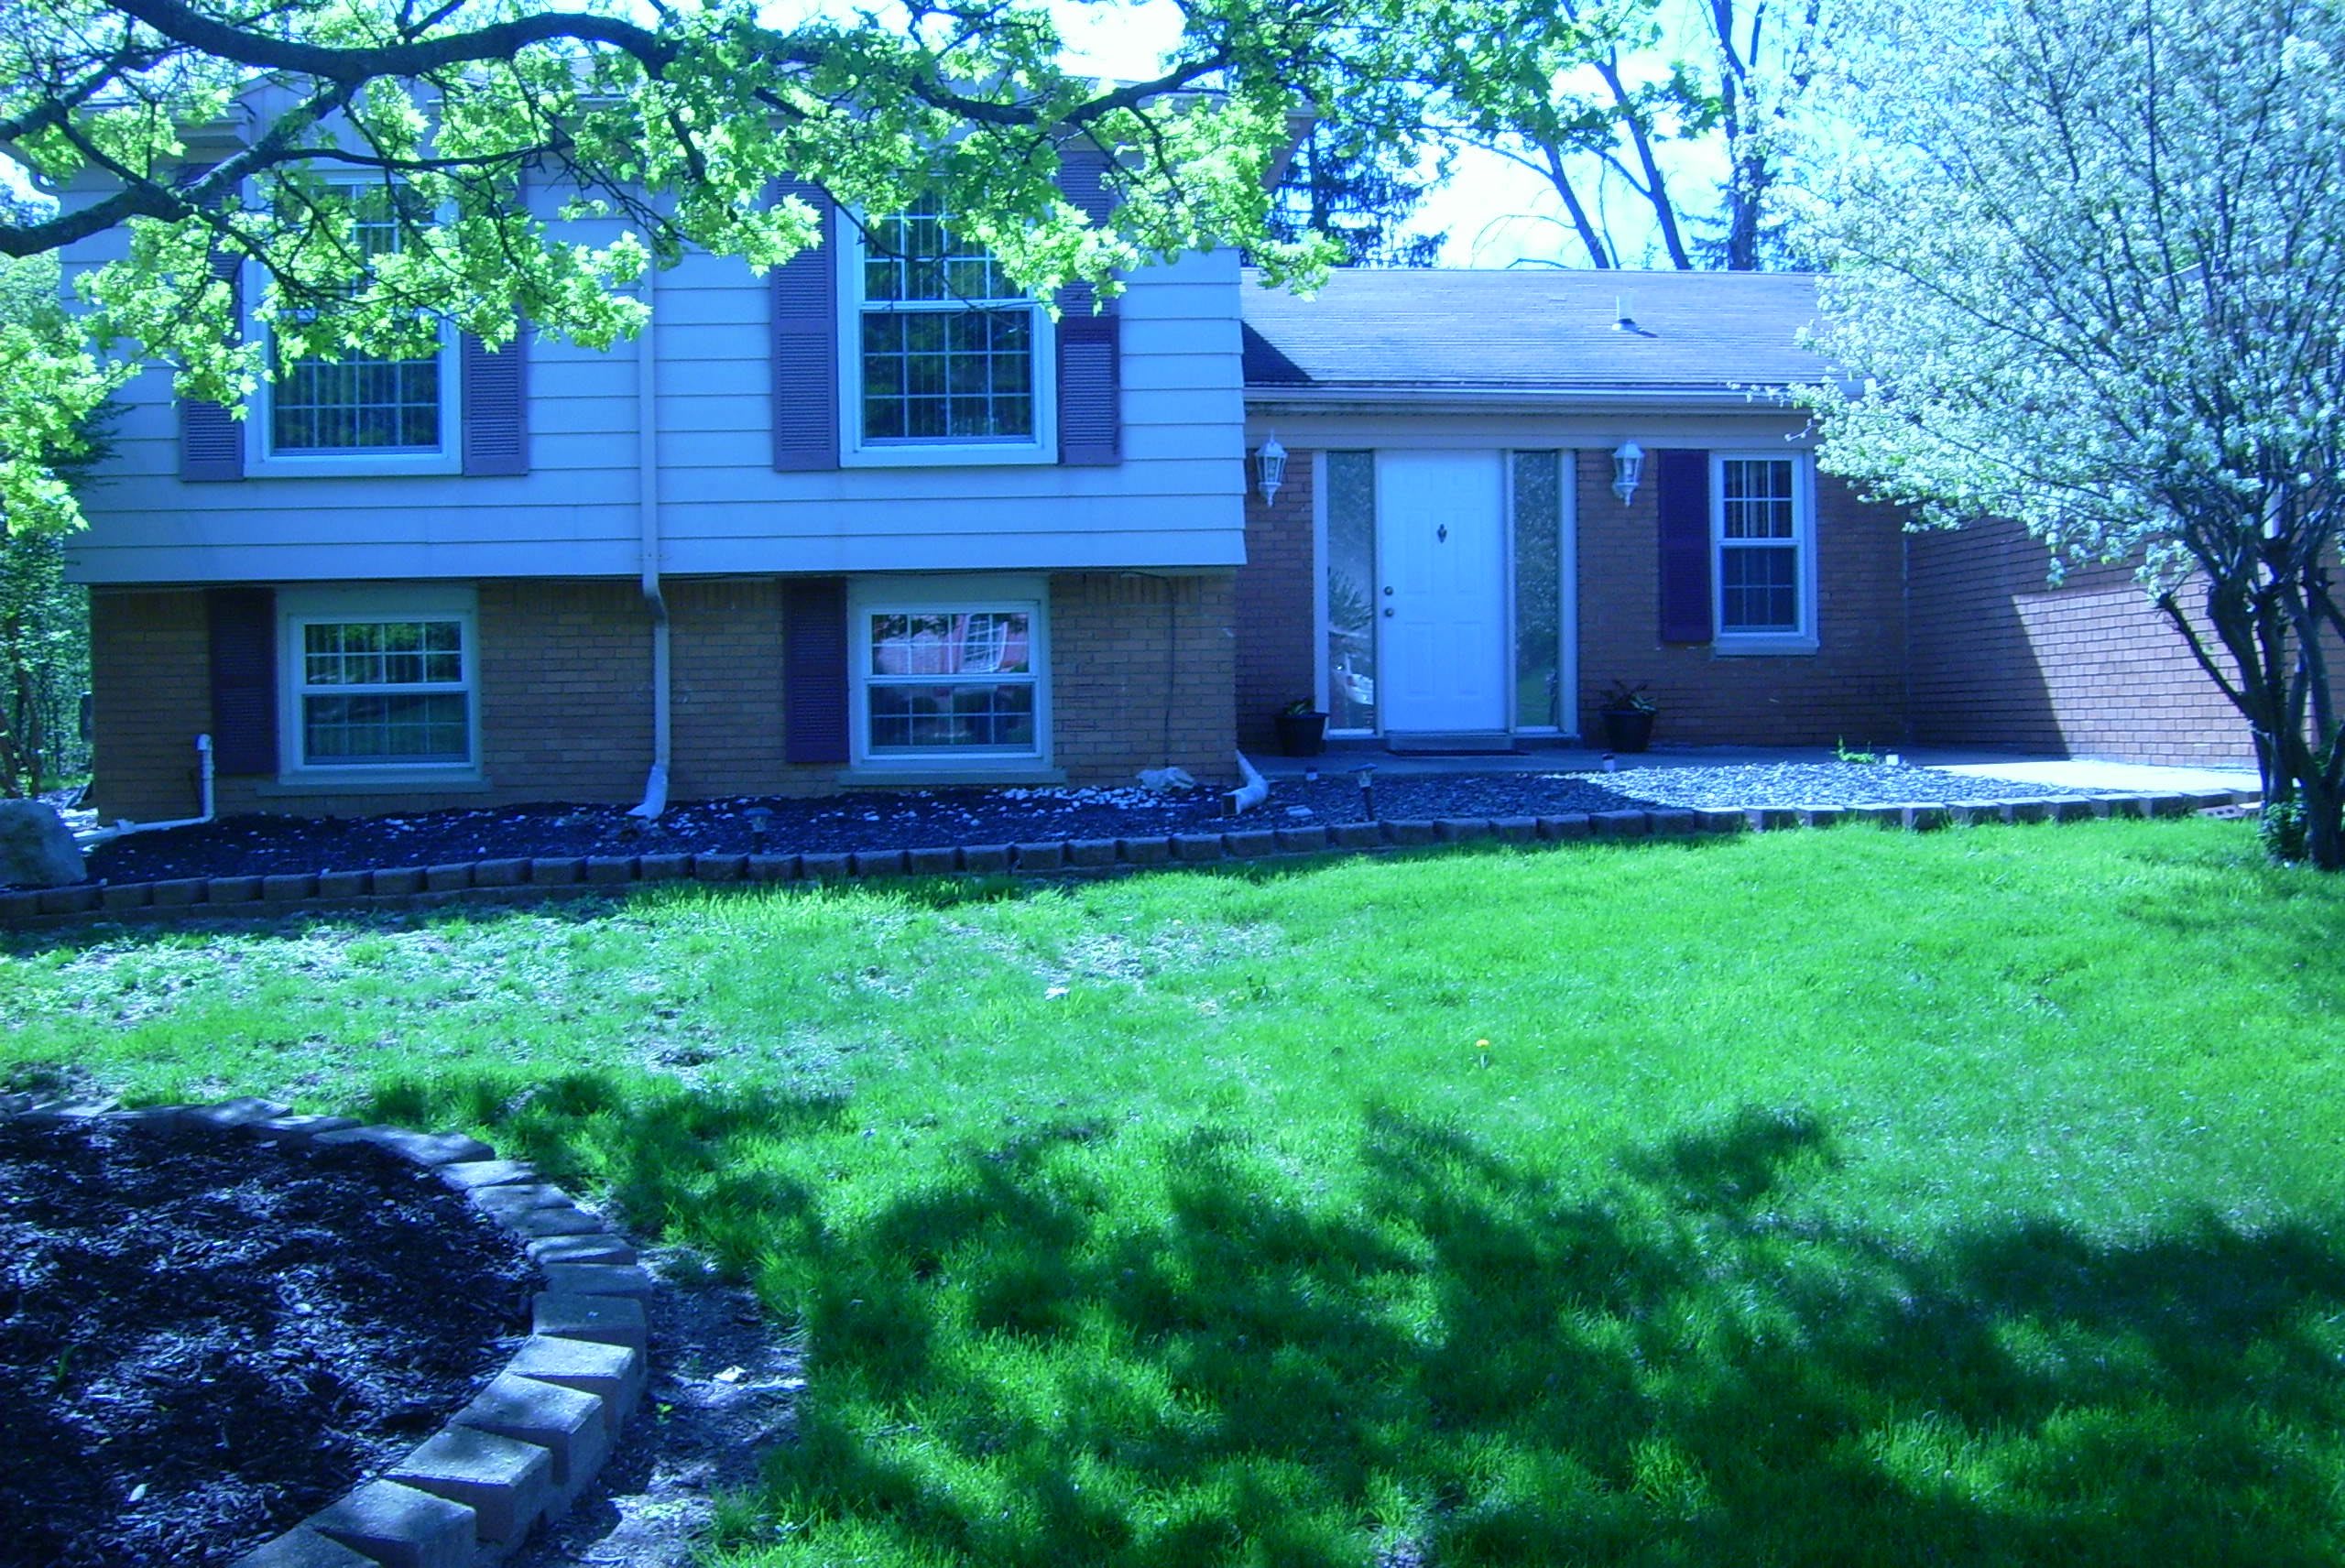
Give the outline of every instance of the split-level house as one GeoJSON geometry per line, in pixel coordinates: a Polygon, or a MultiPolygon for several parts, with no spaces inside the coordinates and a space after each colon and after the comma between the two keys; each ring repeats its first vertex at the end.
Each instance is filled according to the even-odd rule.
{"type": "MultiPolygon", "coordinates": [[[[824,244],[759,280],[742,263],[696,256],[653,281],[651,326],[606,354],[531,338],[494,354],[450,332],[431,361],[303,365],[259,393],[245,414],[175,401],[160,370],[135,382],[71,570],[92,587],[99,805],[110,815],[184,814],[193,735],[213,735],[220,810],[348,812],[549,799],[636,800],[658,767],[673,799],[889,783],[1113,781],[1172,765],[1212,779],[1233,768],[1233,575],[1245,558],[1238,260],[1205,254],[1141,271],[1102,312],[1074,289],[1055,318],[927,214],[869,223],[903,258],[834,220],[824,244]]],[[[66,257],[70,268],[104,258],[104,237],[66,257]]]]}
{"type": "MultiPolygon", "coordinates": [[[[1669,742],[1763,745],[1956,741],[2215,758],[2241,751],[2217,698],[2129,585],[2045,590],[2041,552],[2006,535],[1956,536],[1935,552],[1815,466],[1805,420],[1781,391],[1827,371],[1798,341],[1816,307],[1803,276],[1345,271],[1312,299],[1261,289],[1227,252],[1140,269],[1104,312],[1076,290],[1053,319],[932,213],[830,225],[827,242],[759,280],[741,263],[695,256],[651,283],[652,325],[606,353],[531,338],[493,354],[451,332],[428,361],[300,365],[244,412],[176,402],[160,370],[136,380],[71,567],[92,588],[97,804],[107,816],[185,816],[193,800],[194,736],[213,736],[219,810],[347,813],[548,800],[624,801],[959,783],[1118,783],[1167,766],[1223,781],[1292,702],[1325,709],[1336,738],[1455,748],[1547,744],[1587,735],[1611,683],[1645,688],[1669,742]]],[[[69,269],[110,255],[104,236],[68,256],[69,269]]]]}

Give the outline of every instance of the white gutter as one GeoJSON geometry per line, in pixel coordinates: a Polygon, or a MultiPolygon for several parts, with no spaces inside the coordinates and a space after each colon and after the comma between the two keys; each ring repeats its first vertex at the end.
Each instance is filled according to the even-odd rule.
{"type": "Polygon", "coordinates": [[[1787,407],[1788,386],[1725,388],[1714,387],[1246,387],[1245,399],[1249,410],[1309,412],[1314,409],[1382,408],[1415,412],[1450,408],[1478,410],[1512,406],[1541,408],[1560,408],[1601,411],[1657,407],[1702,410],[1744,409],[1754,406],[1787,407]]]}
{"type": "Polygon", "coordinates": [[[648,312],[636,340],[638,413],[638,496],[641,590],[652,620],[652,757],[642,800],[627,813],[649,822],[658,818],[666,808],[671,755],[671,626],[660,579],[660,536],[656,379],[657,271],[655,267],[644,274],[641,297],[648,312]]]}
{"type": "Polygon", "coordinates": [[[188,819],[137,823],[125,819],[108,827],[97,827],[75,832],[76,844],[86,849],[122,837],[138,833],[202,825],[211,822],[215,817],[214,766],[212,736],[207,733],[195,736],[201,814],[188,819]]]}

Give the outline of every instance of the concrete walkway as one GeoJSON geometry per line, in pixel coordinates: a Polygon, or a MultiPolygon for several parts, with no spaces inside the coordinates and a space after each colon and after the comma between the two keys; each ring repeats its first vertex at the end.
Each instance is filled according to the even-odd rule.
{"type": "MultiPolygon", "coordinates": [[[[1881,755],[1912,766],[1967,776],[2099,790],[2151,792],[2256,789],[2260,781],[2253,767],[2163,766],[2084,758],[2062,758],[1960,748],[1921,747],[1881,755]]],[[[1532,746],[1513,753],[1445,756],[1395,755],[1373,745],[1336,742],[1319,758],[1298,758],[1252,752],[1248,757],[1269,779],[1303,778],[1312,771],[1332,776],[1372,765],[1380,778],[1452,775],[1590,773],[1602,771],[1605,753],[1597,748],[1565,746],[1532,746]]],[[[1616,758],[1620,768],[1833,764],[1838,754],[1830,747],[1663,747],[1616,758]]]]}

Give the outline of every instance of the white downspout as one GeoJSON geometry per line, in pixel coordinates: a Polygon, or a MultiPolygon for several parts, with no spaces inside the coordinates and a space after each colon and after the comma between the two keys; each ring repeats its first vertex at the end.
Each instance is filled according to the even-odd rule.
{"type": "Polygon", "coordinates": [[[652,757],[642,800],[627,813],[649,822],[657,819],[666,808],[671,752],[671,626],[660,580],[660,533],[656,377],[657,366],[657,269],[653,267],[644,274],[641,297],[648,313],[637,339],[638,422],[638,476],[641,590],[652,620],[652,757]]]}
{"type": "Polygon", "coordinates": [[[1240,751],[1236,757],[1241,778],[1241,787],[1230,794],[1230,805],[1233,814],[1248,811],[1261,803],[1269,795],[1269,783],[1246,756],[1240,751]]]}
{"type": "Polygon", "coordinates": [[[207,733],[196,736],[200,814],[192,818],[150,822],[134,822],[125,819],[109,826],[82,830],[73,834],[78,844],[85,848],[133,834],[207,824],[215,817],[214,768],[213,737],[207,733]]]}

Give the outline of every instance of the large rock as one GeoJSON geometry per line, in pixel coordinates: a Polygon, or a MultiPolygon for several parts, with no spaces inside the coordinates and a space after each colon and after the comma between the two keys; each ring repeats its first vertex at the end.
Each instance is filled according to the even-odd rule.
{"type": "Polygon", "coordinates": [[[0,800],[0,886],[48,887],[76,884],[86,879],[83,855],[58,811],[47,802],[30,800],[0,800]]]}

